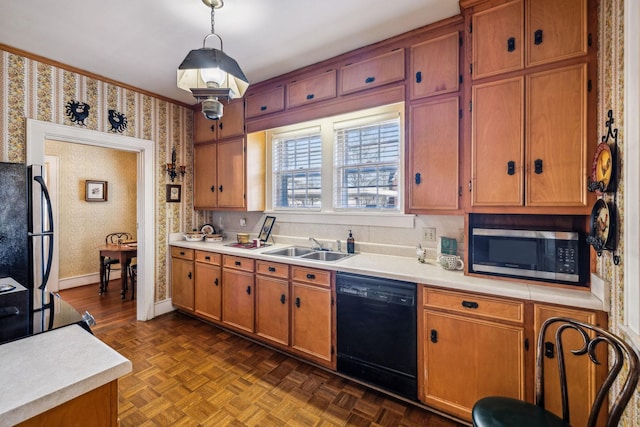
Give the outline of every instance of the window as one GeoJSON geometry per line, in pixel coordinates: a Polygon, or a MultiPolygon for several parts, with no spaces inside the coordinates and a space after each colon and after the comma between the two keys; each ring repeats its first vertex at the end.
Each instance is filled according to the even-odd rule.
{"type": "Polygon", "coordinates": [[[403,103],[323,119],[313,122],[276,129],[267,132],[270,158],[267,163],[268,175],[272,179],[266,184],[271,198],[267,202],[268,210],[298,212],[382,212],[401,213],[403,164],[403,103]]]}

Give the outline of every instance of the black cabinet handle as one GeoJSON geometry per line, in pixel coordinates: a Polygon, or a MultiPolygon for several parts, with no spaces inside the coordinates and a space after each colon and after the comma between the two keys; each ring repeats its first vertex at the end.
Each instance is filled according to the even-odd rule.
{"type": "Polygon", "coordinates": [[[375,81],[375,77],[368,77],[365,79],[365,83],[367,84],[372,83],[375,81]]]}
{"type": "Polygon", "coordinates": [[[237,266],[241,266],[241,261],[235,261],[235,265],[237,266]]]}
{"type": "Polygon", "coordinates": [[[479,306],[477,302],[463,300],[461,304],[463,307],[473,309],[477,309],[479,306]]]}
{"type": "Polygon", "coordinates": [[[205,256],[205,260],[210,261],[211,257],[210,259],[210,256],[205,256]]]}
{"type": "Polygon", "coordinates": [[[249,295],[251,295],[251,286],[247,286],[246,293],[249,295]]]}
{"type": "Polygon", "coordinates": [[[220,193],[221,192],[223,191],[223,187],[221,184],[218,189],[219,189],[220,193]]]}
{"type": "Polygon", "coordinates": [[[276,270],[276,268],[274,267],[268,267],[268,271],[271,272],[275,272],[276,270]]]}
{"type": "Polygon", "coordinates": [[[316,278],[315,274],[310,274],[310,273],[306,275],[306,278],[312,280],[316,278]]]}
{"type": "Polygon", "coordinates": [[[512,52],[515,51],[516,47],[515,43],[516,41],[514,37],[510,37],[507,41],[507,50],[508,52],[512,52]]]}
{"type": "Polygon", "coordinates": [[[315,95],[313,94],[308,94],[306,97],[307,100],[311,100],[315,98],[315,95]]]}
{"type": "Polygon", "coordinates": [[[212,132],[215,132],[216,128],[215,129],[215,124],[212,124],[210,128],[212,132]]]}
{"type": "Polygon", "coordinates": [[[219,129],[221,129],[222,131],[223,127],[223,122],[220,122],[219,125],[219,129]]]}
{"type": "Polygon", "coordinates": [[[534,172],[537,174],[542,174],[543,172],[543,160],[541,159],[536,159],[534,162],[534,172]]]}
{"type": "Polygon", "coordinates": [[[210,188],[211,192],[215,192],[215,185],[212,185],[210,188]]]}
{"type": "Polygon", "coordinates": [[[420,173],[416,173],[415,176],[415,184],[419,185],[421,182],[421,175],[420,173]]]}
{"type": "Polygon", "coordinates": [[[555,352],[554,345],[552,342],[545,342],[544,345],[544,353],[545,357],[550,358],[548,359],[553,359],[554,357],[555,352]]]}
{"type": "Polygon", "coordinates": [[[301,304],[300,298],[298,296],[295,301],[296,308],[297,307],[299,308],[301,304]]]}
{"type": "Polygon", "coordinates": [[[185,252],[181,251],[180,254],[182,256],[186,255],[185,254],[185,252]]]}
{"type": "Polygon", "coordinates": [[[507,164],[507,174],[510,175],[510,176],[515,174],[515,162],[513,161],[508,161],[507,164]]]}
{"type": "Polygon", "coordinates": [[[437,343],[438,341],[438,334],[437,330],[433,329],[430,332],[430,339],[432,343],[437,343]]]}
{"type": "Polygon", "coordinates": [[[421,83],[422,81],[422,73],[421,71],[417,71],[415,75],[415,79],[416,83],[421,83]]]}
{"type": "Polygon", "coordinates": [[[261,106],[260,109],[261,111],[265,111],[267,110],[267,106],[261,106]]]}
{"type": "Polygon", "coordinates": [[[280,298],[280,300],[281,304],[285,304],[286,300],[286,298],[284,294],[282,294],[280,298]]]}
{"type": "Polygon", "coordinates": [[[188,278],[191,279],[192,277],[192,272],[189,272],[188,274],[188,278]]]}
{"type": "Polygon", "coordinates": [[[535,45],[539,45],[543,43],[543,30],[539,29],[534,32],[534,43],[535,45]]]}
{"type": "Polygon", "coordinates": [[[219,280],[217,277],[214,281],[214,285],[217,286],[219,286],[219,280]]]}

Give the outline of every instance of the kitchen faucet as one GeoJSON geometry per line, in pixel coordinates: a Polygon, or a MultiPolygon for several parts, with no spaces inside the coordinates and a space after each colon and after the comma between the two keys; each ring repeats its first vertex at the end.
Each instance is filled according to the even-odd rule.
{"type": "Polygon", "coordinates": [[[316,240],[315,238],[311,237],[308,239],[316,244],[315,248],[312,244],[311,248],[317,250],[322,250],[324,249],[321,243],[316,240]]]}

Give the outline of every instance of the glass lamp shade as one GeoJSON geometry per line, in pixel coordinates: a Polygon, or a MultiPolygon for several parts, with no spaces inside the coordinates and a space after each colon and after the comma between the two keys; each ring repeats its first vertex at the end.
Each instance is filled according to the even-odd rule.
{"type": "Polygon", "coordinates": [[[218,84],[218,88],[231,88],[231,98],[238,98],[243,96],[249,85],[248,80],[235,60],[227,55],[222,51],[217,49],[204,47],[199,49],[191,50],[178,68],[177,73],[177,86],[181,89],[189,91],[194,88],[203,88],[212,87],[207,85],[207,78],[218,84]],[[222,72],[210,72],[217,68],[222,72]],[[214,74],[213,78],[210,74],[214,74]]]}

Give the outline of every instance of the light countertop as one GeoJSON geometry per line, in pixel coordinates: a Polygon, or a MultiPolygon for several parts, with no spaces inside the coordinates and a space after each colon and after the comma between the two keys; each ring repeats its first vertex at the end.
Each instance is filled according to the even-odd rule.
{"type": "Polygon", "coordinates": [[[435,264],[417,262],[417,258],[367,253],[361,253],[333,262],[327,262],[265,254],[265,252],[292,245],[284,244],[276,244],[266,247],[252,249],[236,248],[225,245],[232,241],[216,242],[188,242],[184,240],[170,240],[169,245],[257,259],[329,270],[369,275],[413,282],[457,290],[473,292],[545,303],[561,304],[578,308],[606,311],[606,307],[601,298],[585,288],[577,288],[560,287],[514,282],[507,280],[466,276],[462,271],[448,271],[435,264]]]}
{"type": "Polygon", "coordinates": [[[78,325],[75,324],[0,345],[0,411],[0,427],[12,426],[55,407],[112,381],[132,371],[131,362],[78,325]]]}

